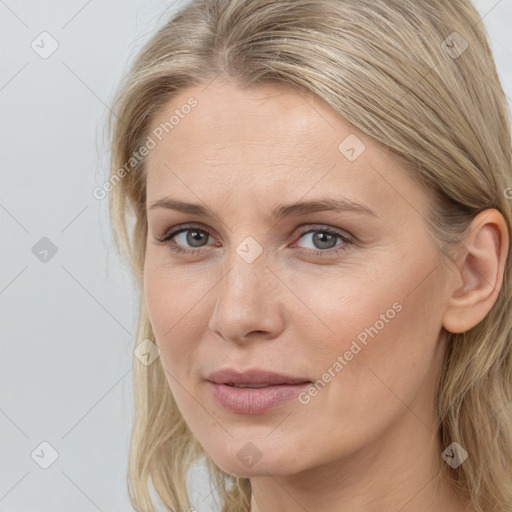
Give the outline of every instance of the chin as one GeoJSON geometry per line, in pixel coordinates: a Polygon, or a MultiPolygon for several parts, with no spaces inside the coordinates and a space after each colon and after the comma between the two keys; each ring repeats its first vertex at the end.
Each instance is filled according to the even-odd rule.
{"type": "Polygon", "coordinates": [[[240,478],[251,478],[261,476],[282,476],[296,473],[290,466],[286,467],[285,468],[282,462],[274,464],[268,462],[264,463],[261,461],[255,464],[253,467],[249,468],[239,461],[230,459],[229,461],[222,460],[223,464],[219,464],[215,459],[214,461],[217,466],[225,472],[232,476],[240,478]]]}
{"type": "Polygon", "coordinates": [[[305,460],[300,460],[296,451],[282,446],[280,450],[275,447],[268,444],[263,446],[263,442],[258,443],[261,449],[257,448],[255,443],[248,442],[235,442],[228,446],[223,453],[218,451],[219,444],[214,452],[207,452],[216,465],[225,472],[233,476],[243,478],[247,478],[259,476],[280,476],[297,473],[305,469],[304,466],[305,460]]]}

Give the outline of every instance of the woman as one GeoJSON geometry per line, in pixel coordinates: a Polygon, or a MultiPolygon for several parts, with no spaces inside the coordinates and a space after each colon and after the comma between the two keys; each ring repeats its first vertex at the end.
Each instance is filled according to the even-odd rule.
{"type": "Polygon", "coordinates": [[[131,264],[141,297],[134,375],[136,414],[130,457],[129,486],[132,504],[139,511],[154,510],[149,481],[167,510],[194,510],[186,489],[187,469],[203,456],[220,500],[218,511],[465,511],[505,512],[512,509],[511,308],[511,260],[510,250],[512,159],[509,112],[481,20],[469,0],[292,0],[197,0],[187,5],[154,35],[138,55],[114,102],[112,127],[111,214],[116,242],[131,264]]]}

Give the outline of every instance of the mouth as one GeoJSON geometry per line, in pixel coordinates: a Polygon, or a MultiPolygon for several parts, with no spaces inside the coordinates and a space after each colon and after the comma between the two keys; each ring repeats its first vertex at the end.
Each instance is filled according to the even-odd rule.
{"type": "Polygon", "coordinates": [[[225,382],[227,383],[222,383],[224,384],[231,387],[244,388],[250,388],[255,389],[262,388],[270,386],[283,385],[281,384],[270,384],[266,383],[260,384],[248,384],[246,383],[236,384],[232,382],[225,382]]]}
{"type": "Polygon", "coordinates": [[[298,384],[311,383],[310,379],[291,376],[269,371],[257,369],[251,369],[242,372],[234,369],[224,369],[211,373],[205,380],[218,384],[222,384],[234,387],[248,387],[257,388],[280,385],[293,385],[298,384]]]}
{"type": "Polygon", "coordinates": [[[309,386],[313,382],[305,378],[290,376],[264,370],[254,369],[242,372],[232,369],[225,369],[211,374],[205,379],[210,391],[218,404],[224,409],[235,414],[261,414],[289,402],[309,386]]]}

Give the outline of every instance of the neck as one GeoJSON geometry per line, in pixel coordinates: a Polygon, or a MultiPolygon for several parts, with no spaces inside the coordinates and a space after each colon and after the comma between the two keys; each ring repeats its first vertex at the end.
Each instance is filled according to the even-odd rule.
{"type": "Polygon", "coordinates": [[[373,512],[377,510],[381,512],[473,512],[446,482],[445,473],[449,470],[440,455],[442,451],[437,435],[410,410],[406,410],[397,423],[383,436],[348,455],[320,466],[292,475],[271,475],[252,477],[251,512],[300,512],[316,510],[328,510],[332,512],[373,512]]]}

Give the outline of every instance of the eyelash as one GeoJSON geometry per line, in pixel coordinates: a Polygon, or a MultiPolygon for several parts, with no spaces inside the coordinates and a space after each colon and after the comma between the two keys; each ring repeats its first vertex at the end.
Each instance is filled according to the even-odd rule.
{"type": "MultiPolygon", "coordinates": [[[[343,244],[337,249],[333,248],[324,250],[320,250],[304,249],[308,255],[317,256],[330,256],[339,254],[348,250],[356,243],[349,237],[342,232],[331,228],[321,227],[323,228],[309,229],[304,229],[299,234],[298,239],[302,238],[303,236],[312,232],[320,232],[335,236],[342,240],[343,244]]],[[[157,240],[162,243],[169,242],[180,233],[195,230],[200,231],[209,235],[211,234],[205,229],[197,225],[184,225],[176,229],[172,229],[159,238],[157,236],[157,240]]],[[[180,246],[169,243],[167,244],[169,249],[176,253],[189,254],[196,254],[202,250],[200,249],[185,249],[180,246]]]]}

